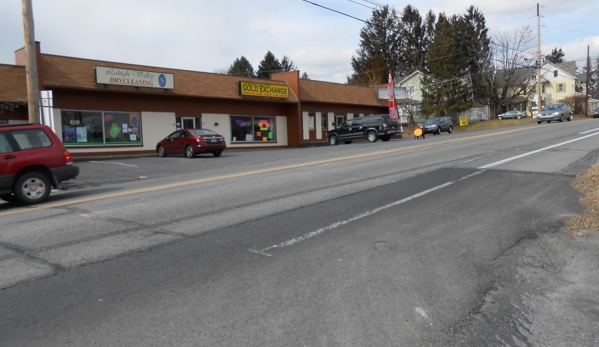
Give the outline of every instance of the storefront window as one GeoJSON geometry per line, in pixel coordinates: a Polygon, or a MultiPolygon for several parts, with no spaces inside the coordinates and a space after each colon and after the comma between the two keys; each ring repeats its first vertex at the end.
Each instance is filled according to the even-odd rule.
{"type": "Polygon", "coordinates": [[[61,111],[62,128],[63,130],[62,139],[64,144],[69,146],[84,145],[88,146],[99,145],[138,145],[142,144],[141,133],[141,117],[139,113],[125,112],[78,111],[61,111]]]}
{"type": "Polygon", "coordinates": [[[328,123],[327,119],[328,114],[324,112],[322,112],[321,115],[321,130],[322,130],[326,131],[328,128],[328,123]]]}
{"type": "Polygon", "coordinates": [[[276,142],[275,121],[275,117],[257,116],[230,116],[231,128],[231,142],[276,142]]]}

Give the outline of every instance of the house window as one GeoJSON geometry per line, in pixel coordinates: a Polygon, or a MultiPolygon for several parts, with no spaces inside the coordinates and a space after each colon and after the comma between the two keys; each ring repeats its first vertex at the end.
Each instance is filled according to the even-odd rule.
{"type": "Polygon", "coordinates": [[[124,145],[142,145],[141,126],[141,113],[131,112],[84,111],[63,110],[61,113],[61,120],[63,133],[62,138],[63,143],[68,146],[87,145],[85,146],[124,145]]]}
{"type": "Polygon", "coordinates": [[[415,92],[415,85],[409,85],[407,89],[408,98],[413,99],[415,92]]]}
{"type": "Polygon", "coordinates": [[[565,92],[565,83],[561,83],[557,84],[558,93],[559,92],[565,92]]]}
{"type": "Polygon", "coordinates": [[[554,77],[558,77],[558,70],[554,70],[554,77]]]}
{"type": "Polygon", "coordinates": [[[542,86],[542,94],[545,94],[546,92],[546,88],[545,87],[547,86],[543,85],[542,86]]]}
{"type": "Polygon", "coordinates": [[[275,117],[259,116],[230,116],[231,136],[232,142],[276,142],[275,117]]]}

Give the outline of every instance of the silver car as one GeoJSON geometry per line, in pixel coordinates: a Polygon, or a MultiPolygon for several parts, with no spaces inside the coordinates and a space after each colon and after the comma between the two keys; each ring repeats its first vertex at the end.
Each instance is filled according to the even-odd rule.
{"type": "Polygon", "coordinates": [[[519,119],[527,117],[527,114],[519,111],[517,110],[510,110],[506,112],[498,115],[498,119],[519,119]]]}
{"type": "Polygon", "coordinates": [[[541,124],[543,120],[549,123],[553,120],[557,120],[557,121],[561,122],[565,119],[569,122],[572,118],[572,112],[570,108],[566,104],[562,103],[556,104],[550,104],[543,107],[540,112],[537,116],[537,123],[541,124]]]}

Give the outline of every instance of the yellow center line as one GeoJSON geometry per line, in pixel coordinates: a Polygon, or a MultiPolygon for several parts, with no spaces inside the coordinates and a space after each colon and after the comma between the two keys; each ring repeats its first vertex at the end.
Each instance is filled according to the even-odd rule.
{"type": "Polygon", "coordinates": [[[4,216],[59,207],[111,198],[137,194],[191,185],[248,176],[306,167],[342,161],[389,154],[428,147],[462,142],[477,139],[501,135],[527,130],[527,128],[521,128],[489,134],[472,136],[464,138],[441,141],[433,144],[426,143],[426,144],[417,145],[368,153],[305,163],[252,171],[187,181],[133,190],[116,193],[102,195],[57,203],[46,204],[33,207],[0,213],[0,216],[4,216]]]}

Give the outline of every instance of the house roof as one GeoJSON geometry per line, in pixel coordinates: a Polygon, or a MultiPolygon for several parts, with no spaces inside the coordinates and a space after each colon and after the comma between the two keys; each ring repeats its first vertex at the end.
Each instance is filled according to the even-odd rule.
{"type": "Polygon", "coordinates": [[[303,102],[317,102],[328,103],[349,104],[373,106],[383,106],[387,104],[389,100],[379,100],[377,97],[377,89],[374,87],[369,87],[349,85],[327,82],[308,80],[301,79],[299,84],[300,98],[303,102]]]}
{"type": "Polygon", "coordinates": [[[27,102],[28,99],[27,94],[26,71],[25,67],[23,66],[8,65],[0,64],[0,76],[2,76],[2,83],[0,83],[0,102],[27,102]]]}
{"type": "Polygon", "coordinates": [[[533,76],[535,75],[536,69],[527,67],[517,68],[513,69],[513,73],[509,76],[507,81],[505,76],[507,71],[512,71],[512,69],[498,69],[495,77],[497,82],[499,86],[503,86],[506,81],[508,86],[524,84],[528,83],[533,76]]]}
{"type": "MultiPolygon", "coordinates": [[[[247,100],[254,99],[264,101],[264,98],[239,95],[238,81],[246,81],[282,85],[288,85],[283,81],[279,81],[240,77],[221,74],[145,66],[68,57],[42,54],[43,78],[43,85],[49,87],[60,87],[90,89],[97,90],[105,87],[95,83],[94,66],[101,66],[155,72],[173,73],[175,80],[175,89],[166,91],[162,89],[110,85],[106,88],[110,90],[129,91],[159,94],[190,96],[216,98],[247,100]]],[[[298,102],[297,97],[291,92],[288,100],[276,99],[277,102],[298,102]]]]}
{"type": "Polygon", "coordinates": [[[414,76],[419,74],[420,75],[424,75],[424,73],[418,70],[415,71],[409,75],[403,78],[403,79],[397,84],[401,86],[401,84],[405,82],[414,76]]]}

